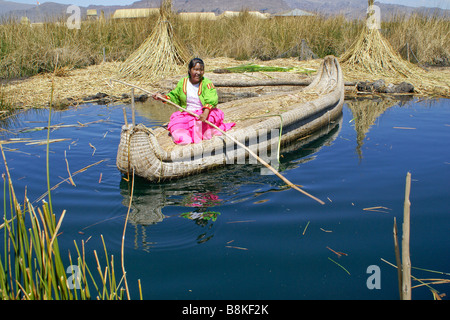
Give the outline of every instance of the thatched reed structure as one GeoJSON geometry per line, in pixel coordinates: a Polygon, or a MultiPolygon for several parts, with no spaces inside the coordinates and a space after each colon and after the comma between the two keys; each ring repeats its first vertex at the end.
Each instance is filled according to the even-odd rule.
{"type": "Polygon", "coordinates": [[[121,65],[119,69],[120,75],[125,78],[141,81],[141,80],[152,83],[163,78],[163,77],[180,71],[182,66],[185,66],[189,59],[189,55],[184,47],[176,39],[170,22],[171,8],[171,1],[164,0],[161,6],[159,18],[151,35],[143,42],[141,46],[126,59],[121,65]]]}
{"type": "Polygon", "coordinates": [[[183,20],[216,20],[217,18],[217,16],[212,12],[183,12],[179,13],[179,18],[183,20]]]}
{"type": "Polygon", "coordinates": [[[414,85],[416,93],[423,94],[432,94],[448,96],[450,93],[450,79],[439,72],[428,71],[405,60],[401,56],[382,35],[379,30],[380,22],[374,20],[372,8],[373,8],[373,0],[369,0],[369,7],[367,20],[368,22],[360,36],[355,42],[351,48],[340,57],[340,63],[349,80],[361,80],[365,78],[373,80],[384,79],[388,82],[397,83],[406,81],[414,85]]]}
{"type": "Polygon", "coordinates": [[[156,8],[139,8],[137,9],[117,9],[114,13],[112,17],[112,19],[124,19],[143,18],[147,18],[153,15],[156,15],[160,13],[160,9],[156,8]]]}
{"type": "Polygon", "coordinates": [[[418,67],[407,61],[403,60],[401,56],[397,53],[389,43],[381,34],[378,29],[372,29],[366,28],[355,43],[340,59],[342,65],[348,69],[354,71],[367,73],[385,77],[401,77],[405,78],[413,76],[417,71],[418,67]]]}

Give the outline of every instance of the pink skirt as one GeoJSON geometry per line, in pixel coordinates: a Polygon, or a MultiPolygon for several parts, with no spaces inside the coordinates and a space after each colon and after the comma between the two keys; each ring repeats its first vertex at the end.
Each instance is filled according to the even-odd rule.
{"type": "MultiPolygon", "coordinates": [[[[176,111],[171,115],[168,127],[173,139],[176,144],[182,144],[182,145],[201,142],[201,141],[210,139],[214,136],[220,136],[222,133],[209,125],[199,120],[195,117],[184,111],[176,111]]],[[[224,113],[220,109],[214,108],[210,112],[207,120],[215,125],[223,131],[229,131],[236,123],[223,123],[224,117],[224,113]]],[[[204,111],[198,110],[193,112],[199,115],[204,111]]]]}

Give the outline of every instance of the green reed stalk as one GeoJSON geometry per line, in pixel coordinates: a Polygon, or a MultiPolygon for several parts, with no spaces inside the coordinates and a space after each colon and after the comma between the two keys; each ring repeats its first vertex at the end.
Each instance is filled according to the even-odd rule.
{"type": "Polygon", "coordinates": [[[51,82],[51,94],[49,107],[49,111],[47,131],[47,136],[46,157],[46,162],[47,182],[48,196],[49,202],[49,206],[52,213],[51,190],[49,172],[50,174],[49,165],[49,149],[50,143],[49,145],[50,135],[51,115],[53,99],[54,89],[54,82],[52,77],[51,82]]]}
{"type": "MultiPolygon", "coordinates": [[[[4,174],[4,221],[0,228],[4,233],[4,255],[0,260],[0,299],[23,299],[32,300],[87,299],[91,298],[89,283],[93,283],[98,294],[97,299],[123,299],[122,280],[117,284],[114,268],[114,256],[109,257],[103,237],[102,238],[106,265],[103,269],[96,252],[94,252],[102,285],[98,286],[86,262],[83,242],[82,253],[76,245],[78,255],[77,264],[79,268],[80,288],[69,289],[68,278],[62,259],[58,243],[58,234],[65,215],[64,210],[58,221],[51,211],[49,203],[44,203],[42,207],[35,209],[31,203],[26,197],[23,205],[19,204],[15,194],[2,145],[0,143],[0,148],[5,162],[6,178],[4,174]],[[8,187],[10,203],[10,216],[7,216],[6,193],[8,187]]],[[[69,261],[72,266],[72,259],[69,255],[69,261]]]]}
{"type": "MultiPolygon", "coordinates": [[[[66,269],[61,256],[58,241],[58,236],[66,211],[64,210],[57,221],[52,206],[49,167],[49,145],[50,129],[47,134],[47,158],[46,162],[47,174],[48,202],[44,202],[41,208],[35,208],[25,195],[23,204],[19,203],[15,193],[9,169],[2,145],[0,143],[0,150],[5,164],[6,174],[2,175],[4,182],[4,205],[3,222],[0,227],[4,234],[3,258],[0,252],[0,300],[14,300],[18,299],[31,300],[66,300],[79,299],[86,300],[92,297],[89,287],[91,282],[97,292],[97,299],[124,299],[124,290],[121,286],[123,278],[117,283],[114,268],[114,256],[109,257],[103,237],[102,239],[106,265],[103,271],[95,250],[94,253],[102,285],[98,285],[86,262],[84,243],[83,241],[81,253],[75,242],[75,247],[78,254],[75,267],[79,269],[69,278],[66,272],[73,268],[72,259],[69,253],[70,268],[66,269]],[[75,280],[75,284],[72,288],[69,282],[75,280]],[[8,189],[8,198],[5,190],[8,189]],[[7,204],[9,198],[9,209],[7,204]]],[[[53,97],[53,79],[52,82],[52,92],[50,101],[48,127],[50,128],[51,118],[51,109],[53,97]]]]}

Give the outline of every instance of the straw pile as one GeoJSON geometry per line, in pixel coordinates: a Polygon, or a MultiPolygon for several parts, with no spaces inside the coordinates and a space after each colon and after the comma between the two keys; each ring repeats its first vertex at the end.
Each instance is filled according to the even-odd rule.
{"type": "Polygon", "coordinates": [[[352,47],[340,57],[341,66],[356,73],[361,72],[386,77],[410,77],[417,68],[410,63],[403,60],[384,37],[379,32],[380,22],[373,9],[373,0],[369,0],[368,3],[369,6],[368,11],[366,27],[352,47]]]}
{"type": "MultiPolygon", "coordinates": [[[[450,96],[450,77],[438,71],[433,72],[425,70],[403,59],[383,36],[377,28],[371,28],[366,26],[360,36],[351,48],[340,57],[340,64],[347,76],[347,80],[360,80],[365,78],[376,80],[381,78],[393,83],[406,81],[414,85],[416,92],[420,94],[433,94],[445,96],[450,96]]],[[[370,6],[373,1],[368,1],[370,6]]],[[[367,19],[372,19],[369,15],[367,19]]]]}
{"type": "Polygon", "coordinates": [[[387,77],[401,77],[406,78],[411,77],[418,71],[416,66],[402,59],[400,55],[394,50],[387,40],[384,39],[378,29],[372,29],[366,28],[352,48],[345,53],[340,59],[341,65],[350,70],[372,74],[387,77]]]}
{"type": "Polygon", "coordinates": [[[152,33],[136,51],[132,53],[124,63],[120,67],[119,72],[122,77],[134,80],[146,81],[151,83],[161,79],[165,76],[178,73],[188,60],[189,56],[185,49],[181,46],[174,36],[172,26],[169,21],[169,17],[171,13],[171,1],[164,0],[160,9],[160,14],[156,25],[152,33]]]}

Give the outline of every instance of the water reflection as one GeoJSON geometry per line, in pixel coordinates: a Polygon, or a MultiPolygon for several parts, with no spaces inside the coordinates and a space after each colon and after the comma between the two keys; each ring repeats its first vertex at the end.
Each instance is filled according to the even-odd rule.
{"type": "Polygon", "coordinates": [[[404,95],[392,98],[388,97],[383,97],[372,99],[365,98],[361,99],[347,100],[347,104],[353,115],[351,122],[354,122],[354,127],[357,134],[357,144],[356,151],[360,159],[362,159],[362,149],[366,135],[375,123],[378,117],[388,109],[398,104],[402,105],[413,100],[413,96],[409,95],[404,95]]]}
{"type": "Polygon", "coordinates": [[[168,104],[164,104],[163,102],[155,100],[151,98],[146,101],[141,103],[136,103],[135,106],[137,115],[148,119],[154,121],[161,123],[168,122],[172,113],[178,110],[177,108],[168,104]]]}
{"type": "MultiPolygon", "coordinates": [[[[129,220],[135,229],[135,246],[147,250],[167,246],[167,242],[172,242],[172,245],[177,246],[206,242],[214,236],[214,223],[221,218],[220,207],[227,204],[234,204],[271,192],[278,192],[289,189],[286,185],[274,175],[261,175],[261,166],[248,164],[238,165],[229,165],[201,174],[187,177],[182,179],[155,184],[138,177],[135,178],[135,184],[129,220]],[[170,220],[171,227],[167,227],[166,235],[156,234],[152,235],[152,232],[160,232],[166,220],[170,220]],[[243,191],[241,186],[247,186],[243,191]],[[192,221],[191,227],[187,226],[192,221]]],[[[337,137],[342,125],[342,116],[335,122],[292,144],[283,147],[282,152],[283,156],[279,165],[279,171],[291,170],[306,162],[314,159],[313,155],[324,146],[329,146],[337,137]]],[[[130,198],[131,182],[121,179],[120,188],[123,199],[122,204],[128,208],[130,198]]]]}
{"type": "Polygon", "coordinates": [[[44,109],[19,109],[17,110],[11,110],[0,114],[0,129],[2,136],[6,137],[15,136],[18,134],[12,131],[14,131],[18,128],[24,127],[23,119],[29,117],[35,118],[36,117],[43,117],[47,115],[47,111],[44,109]]]}

